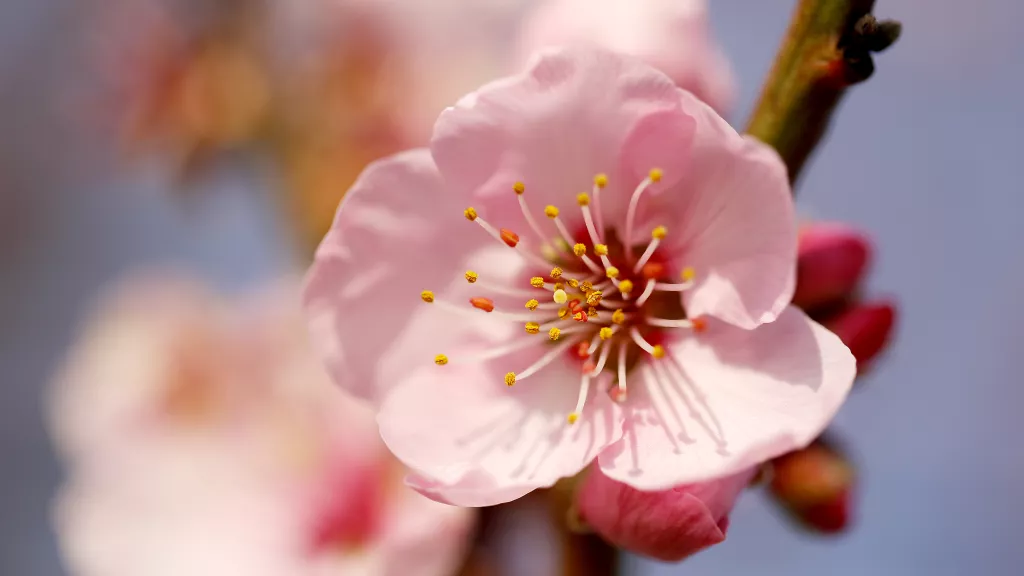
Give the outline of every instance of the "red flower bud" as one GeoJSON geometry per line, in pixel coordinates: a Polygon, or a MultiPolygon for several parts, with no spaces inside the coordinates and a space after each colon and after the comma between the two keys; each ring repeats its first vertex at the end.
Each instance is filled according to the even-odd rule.
{"type": "Polygon", "coordinates": [[[837,335],[851,351],[857,361],[859,371],[863,371],[871,361],[886,347],[894,326],[896,314],[895,306],[889,303],[875,303],[877,304],[857,305],[824,320],[823,324],[837,335]]]}
{"type": "Polygon", "coordinates": [[[810,225],[802,230],[799,237],[796,287],[792,303],[807,310],[843,300],[851,294],[862,278],[871,255],[872,249],[866,236],[854,229],[838,223],[820,223],[810,225]]]}
{"type": "Polygon", "coordinates": [[[773,470],[769,490],[774,499],[796,520],[808,528],[827,533],[839,532],[848,525],[850,518],[850,498],[855,478],[853,467],[844,456],[829,445],[819,440],[807,448],[787,454],[773,461],[773,470]]]}

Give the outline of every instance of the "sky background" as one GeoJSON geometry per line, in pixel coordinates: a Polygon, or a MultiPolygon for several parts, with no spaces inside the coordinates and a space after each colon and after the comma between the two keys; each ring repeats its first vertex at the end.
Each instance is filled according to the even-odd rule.
{"type": "MultiPolygon", "coordinates": [[[[805,216],[849,221],[873,234],[879,250],[868,292],[899,297],[902,319],[892,351],[843,410],[837,423],[861,465],[860,502],[855,530],[836,540],[793,533],[756,492],[747,495],[735,510],[728,542],[678,566],[636,561],[634,574],[653,576],[685,575],[840,576],[928,574],[932,576],[1016,575],[1024,561],[1024,498],[1024,456],[1019,447],[1024,389],[1018,366],[1024,314],[1016,299],[1024,290],[1024,198],[1021,181],[1024,86],[1023,4],[1015,0],[878,0],[876,14],[905,21],[904,36],[895,48],[879,57],[876,77],[852,90],[841,108],[828,144],[817,153],[799,185],[799,203],[805,216]]],[[[15,576],[62,575],[48,519],[49,500],[61,476],[40,419],[40,392],[98,288],[139,264],[186,263],[228,291],[274,276],[289,259],[270,211],[268,182],[261,168],[215,172],[201,182],[188,202],[171,202],[168,193],[175,185],[155,166],[116,170],[109,151],[96,146],[87,129],[68,123],[69,82],[81,76],[81,54],[71,54],[82,11],[69,0],[5,0],[0,6],[0,574],[15,576]]],[[[750,109],[788,20],[793,0],[712,0],[713,25],[742,82],[738,124],[750,109]]]]}

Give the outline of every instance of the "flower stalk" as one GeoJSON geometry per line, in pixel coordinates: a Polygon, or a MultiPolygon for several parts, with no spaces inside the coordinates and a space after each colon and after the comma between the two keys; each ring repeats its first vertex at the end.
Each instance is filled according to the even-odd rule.
{"type": "Polygon", "coordinates": [[[785,160],[791,182],[796,181],[804,164],[827,131],[833,113],[849,87],[868,79],[875,70],[871,54],[888,48],[899,36],[902,26],[896,21],[878,21],[870,14],[875,0],[799,0],[790,26],[762,92],[747,129],[749,133],[775,148],[785,160]]]}

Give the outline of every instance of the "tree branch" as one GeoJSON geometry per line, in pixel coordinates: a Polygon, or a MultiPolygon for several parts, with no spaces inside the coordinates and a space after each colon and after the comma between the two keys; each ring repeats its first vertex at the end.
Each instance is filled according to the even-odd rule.
{"type": "Polygon", "coordinates": [[[849,87],[870,77],[874,69],[871,53],[884,50],[898,38],[902,26],[896,21],[878,21],[870,14],[875,0],[800,0],[785,38],[746,131],[773,146],[785,160],[791,181],[796,181],[804,164],[827,130],[833,112],[849,87]]]}

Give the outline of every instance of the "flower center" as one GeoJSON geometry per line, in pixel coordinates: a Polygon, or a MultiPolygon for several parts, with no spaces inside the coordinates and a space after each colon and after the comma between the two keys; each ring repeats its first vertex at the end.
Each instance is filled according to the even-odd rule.
{"type": "MultiPolygon", "coordinates": [[[[580,389],[577,404],[566,420],[573,425],[581,415],[592,384],[606,382],[609,395],[617,402],[625,401],[628,395],[627,376],[640,361],[665,358],[666,331],[676,329],[703,331],[706,322],[700,318],[687,318],[678,293],[694,286],[695,271],[685,266],[674,278],[674,266],[661,246],[669,231],[663,226],[654,227],[647,245],[631,245],[639,202],[646,191],[661,180],[662,172],[653,168],[632,194],[623,223],[606,227],[601,218],[600,197],[609,180],[603,175],[596,175],[592,192],[579,194],[576,199],[585,224],[574,237],[561,219],[559,209],[549,204],[543,212],[558,231],[554,237],[544,233],[528,206],[522,182],[513,186],[526,222],[541,241],[536,252],[525,247],[515,232],[493,227],[470,206],[463,215],[522,256],[536,273],[520,288],[488,284],[472,269],[464,274],[467,282],[480,287],[483,294],[469,299],[470,308],[438,300],[430,290],[420,293],[426,303],[436,303],[459,312],[498,313],[512,321],[523,322],[527,337],[472,359],[477,360],[499,358],[526,347],[546,345],[550,349],[532,364],[517,372],[509,371],[503,379],[510,387],[542,371],[560,356],[569,355],[580,365],[580,389]],[[526,297],[526,313],[497,311],[492,295],[526,297]]],[[[445,354],[435,356],[435,363],[443,367],[451,361],[445,354]]]]}

